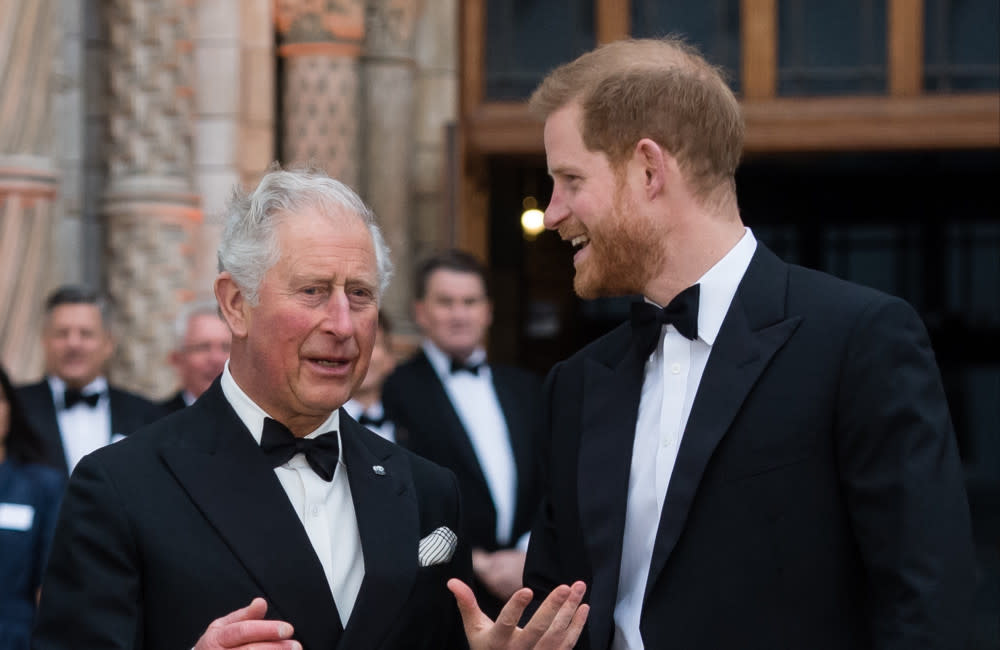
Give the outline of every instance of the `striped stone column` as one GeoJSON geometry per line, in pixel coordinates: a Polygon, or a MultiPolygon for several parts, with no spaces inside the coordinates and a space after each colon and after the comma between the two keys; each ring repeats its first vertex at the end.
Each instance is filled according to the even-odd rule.
{"type": "Polygon", "coordinates": [[[47,255],[52,239],[52,209],[57,190],[57,166],[51,154],[53,145],[52,96],[55,76],[57,29],[55,0],[34,0],[30,2],[0,0],[0,87],[6,90],[0,94],[0,360],[14,379],[20,381],[36,378],[42,371],[39,331],[41,324],[41,304],[50,286],[52,261],[47,255]]]}
{"type": "Polygon", "coordinates": [[[103,205],[107,223],[107,287],[114,304],[115,331],[118,344],[111,371],[113,381],[155,398],[165,397],[177,382],[166,359],[173,342],[172,324],[181,304],[192,297],[193,246],[201,220],[198,198],[193,189],[192,118],[192,43],[190,34],[193,0],[110,0],[108,5],[111,46],[109,61],[111,94],[110,111],[109,181],[103,205]]]}
{"type": "Polygon", "coordinates": [[[278,53],[282,70],[283,85],[281,89],[282,114],[281,135],[281,158],[284,164],[311,164],[322,167],[332,176],[357,189],[360,183],[360,77],[359,62],[365,25],[363,0],[341,0],[335,3],[316,0],[276,0],[275,18],[279,39],[278,53]]]}

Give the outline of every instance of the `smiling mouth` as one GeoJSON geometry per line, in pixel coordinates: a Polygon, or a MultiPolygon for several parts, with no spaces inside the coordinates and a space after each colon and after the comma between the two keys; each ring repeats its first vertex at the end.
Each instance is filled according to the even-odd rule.
{"type": "Polygon", "coordinates": [[[579,235],[570,239],[570,243],[572,247],[578,250],[583,248],[588,244],[590,240],[588,236],[584,235],[579,235]]]}

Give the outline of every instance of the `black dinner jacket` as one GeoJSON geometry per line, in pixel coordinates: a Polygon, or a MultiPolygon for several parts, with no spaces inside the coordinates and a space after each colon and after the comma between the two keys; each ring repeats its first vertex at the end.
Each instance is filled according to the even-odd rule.
{"type": "MultiPolygon", "coordinates": [[[[69,474],[65,454],[65,450],[59,428],[54,397],[47,379],[35,383],[19,387],[17,392],[28,418],[43,439],[45,450],[44,462],[62,471],[65,476],[69,474]]],[[[107,436],[110,443],[112,436],[121,435],[126,436],[145,425],[151,423],[167,413],[160,406],[149,400],[134,393],[109,385],[108,390],[110,405],[111,430],[107,436]]]]}
{"type": "MultiPolygon", "coordinates": [[[[712,348],[683,436],[660,517],[639,625],[646,648],[799,648],[839,650],[862,648],[964,648],[975,582],[974,552],[962,470],[936,364],[923,324],[904,301],[783,262],[759,243],[712,348]]],[[[606,649],[612,641],[632,449],[645,361],[638,355],[627,323],[553,368],[547,380],[549,447],[545,457],[549,471],[542,513],[531,537],[525,583],[543,597],[554,585],[580,579],[588,582],[591,610],[580,648],[606,649]]]]}
{"type": "Polygon", "coordinates": [[[218,380],[194,405],[171,415],[117,443],[85,457],[71,478],[63,504],[43,587],[33,646],[36,650],[80,647],[165,649],[190,648],[213,620],[246,605],[258,595],[269,602],[268,617],[291,622],[304,649],[430,649],[466,647],[456,606],[444,583],[453,575],[468,581],[472,569],[468,549],[462,543],[451,562],[418,568],[418,541],[440,526],[460,529],[458,488],[453,475],[362,428],[341,409],[341,437],[364,556],[365,576],[349,621],[343,630],[319,559],[270,464],[225,398],[218,380]]]}
{"type": "MultiPolygon", "coordinates": [[[[502,548],[496,537],[496,511],[489,488],[469,437],[441,381],[421,348],[411,359],[397,367],[384,385],[382,399],[387,418],[395,423],[399,442],[416,453],[452,470],[458,478],[462,493],[466,526],[471,547],[491,551],[502,548]]],[[[508,366],[489,364],[494,387],[507,425],[517,473],[517,501],[510,545],[531,528],[539,505],[539,486],[538,444],[542,431],[542,385],[539,378],[524,370],[508,366]]]]}

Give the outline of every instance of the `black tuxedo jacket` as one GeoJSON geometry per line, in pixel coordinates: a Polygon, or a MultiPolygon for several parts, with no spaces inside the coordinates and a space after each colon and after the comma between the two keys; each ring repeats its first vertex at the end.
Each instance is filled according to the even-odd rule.
{"type": "Polygon", "coordinates": [[[187,404],[183,396],[183,390],[180,390],[168,399],[159,403],[159,406],[163,409],[165,413],[172,413],[181,409],[185,408],[187,404]]]}
{"type": "MultiPolygon", "coordinates": [[[[458,478],[462,496],[466,535],[472,547],[492,551],[502,548],[496,537],[496,511],[489,488],[469,437],[440,379],[421,349],[413,358],[397,368],[384,385],[382,399],[387,418],[395,423],[398,442],[416,453],[452,470],[458,478]]],[[[490,364],[490,368],[496,393],[507,424],[517,472],[517,500],[510,546],[533,525],[540,501],[540,472],[538,446],[542,432],[542,382],[529,372],[508,366],[490,364]]],[[[477,597],[491,599],[483,590],[476,588],[477,597]]]]}
{"type": "MultiPolygon", "coordinates": [[[[421,349],[412,359],[399,366],[386,382],[383,389],[383,405],[388,419],[395,423],[400,443],[418,454],[452,470],[458,478],[462,494],[466,528],[471,547],[491,551],[502,548],[496,537],[496,510],[484,475],[468,435],[438,376],[421,349]]],[[[538,443],[540,439],[543,409],[541,381],[532,374],[517,368],[491,364],[490,368],[496,393],[507,424],[517,472],[517,500],[511,544],[532,527],[539,503],[538,443]]]]}
{"type": "Polygon", "coordinates": [[[217,382],[193,405],[167,417],[120,442],[88,455],[73,474],[64,500],[43,587],[33,645],[36,650],[82,648],[190,649],[213,620],[248,604],[254,596],[263,596],[269,602],[268,617],[291,622],[304,649],[430,649],[466,647],[457,607],[445,584],[452,575],[468,581],[472,569],[468,549],[461,544],[450,563],[418,567],[418,541],[441,525],[459,531],[459,494],[453,475],[362,428],[342,410],[340,416],[342,445],[363,549],[366,574],[349,620],[343,631],[321,564],[267,459],[230,406],[217,382]]]}
{"type": "MultiPolygon", "coordinates": [[[[759,244],[713,346],[686,426],[660,518],[639,625],[646,648],[743,649],[964,648],[974,587],[974,552],[962,469],[934,356],[918,315],[899,299],[784,263],[759,244]]],[[[543,597],[553,586],[581,578],[589,584],[590,616],[579,648],[605,649],[612,640],[631,458],[645,360],[638,355],[627,323],[553,368],[547,380],[549,443],[544,506],[529,547],[525,582],[543,597]]]]}
{"type": "MultiPolygon", "coordinates": [[[[17,391],[28,418],[43,439],[45,450],[45,462],[67,474],[68,468],[61,434],[59,428],[54,398],[47,379],[39,382],[19,387],[17,391]]],[[[109,385],[111,430],[108,434],[108,442],[115,435],[126,436],[145,425],[155,421],[167,413],[160,406],[136,394],[109,385]]]]}

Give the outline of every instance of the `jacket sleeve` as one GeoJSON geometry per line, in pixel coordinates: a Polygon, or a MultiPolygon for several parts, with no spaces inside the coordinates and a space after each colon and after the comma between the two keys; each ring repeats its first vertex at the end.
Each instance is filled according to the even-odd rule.
{"type": "Polygon", "coordinates": [[[139,647],[137,636],[142,613],[139,572],[136,549],[120,497],[107,472],[91,455],[86,457],[77,465],[64,496],[43,584],[32,648],[39,650],[71,649],[85,647],[112,649],[127,649],[139,647]]]}
{"type": "Polygon", "coordinates": [[[961,648],[968,633],[975,585],[975,556],[964,477],[940,376],[926,331],[916,312],[902,300],[879,298],[872,301],[857,320],[848,345],[840,379],[837,412],[837,449],[841,480],[855,534],[868,576],[874,647],[883,649],[926,648],[961,648]]]}

